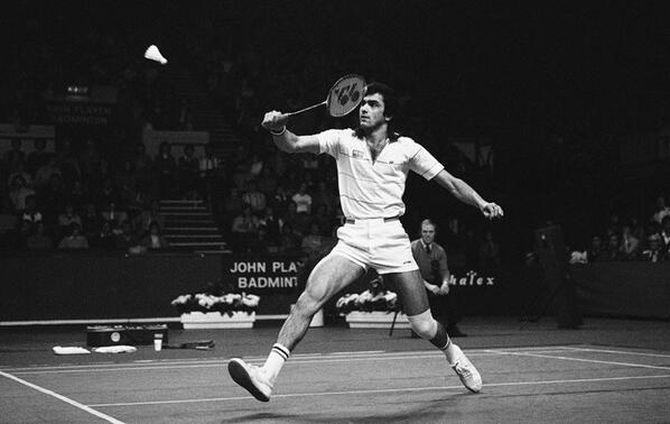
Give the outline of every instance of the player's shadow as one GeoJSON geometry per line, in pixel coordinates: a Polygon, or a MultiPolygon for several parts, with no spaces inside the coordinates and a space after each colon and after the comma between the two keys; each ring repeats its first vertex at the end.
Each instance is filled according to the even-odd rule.
{"type": "Polygon", "coordinates": [[[358,408],[354,411],[349,411],[344,407],[336,413],[330,414],[307,412],[303,413],[257,412],[237,416],[221,420],[219,424],[255,422],[282,423],[303,423],[307,424],[320,423],[334,423],[341,424],[352,423],[361,424],[386,423],[390,422],[397,423],[442,423],[448,415],[450,420],[457,419],[459,414],[453,406],[461,396],[457,395],[444,399],[436,399],[417,402],[413,402],[411,407],[405,408],[401,411],[384,412],[385,404],[371,404],[368,411],[362,411],[358,408]]]}

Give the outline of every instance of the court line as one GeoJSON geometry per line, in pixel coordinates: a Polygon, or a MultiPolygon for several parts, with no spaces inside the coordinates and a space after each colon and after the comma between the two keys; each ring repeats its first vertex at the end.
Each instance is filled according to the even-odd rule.
{"type": "Polygon", "coordinates": [[[125,424],[122,421],[96,410],[89,406],[80,403],[55,392],[34,384],[10,374],[0,371],[0,376],[2,376],[26,386],[44,394],[54,397],[77,408],[113,424],[125,424]]]}
{"type": "MultiPolygon", "coordinates": [[[[105,368],[68,369],[56,370],[32,371],[22,371],[14,372],[14,374],[21,375],[52,374],[62,374],[119,371],[143,371],[172,369],[205,368],[223,367],[227,362],[220,362],[216,363],[186,365],[168,365],[146,366],[113,367],[105,368]]],[[[400,356],[376,357],[372,356],[368,357],[336,358],[318,359],[314,360],[290,361],[285,364],[287,365],[320,364],[324,363],[347,362],[370,361],[389,361],[399,359],[422,359],[439,358],[445,356],[438,352],[438,353],[430,355],[400,356]]],[[[256,365],[261,364],[262,361],[250,361],[249,363],[256,365]]],[[[488,355],[482,354],[479,356],[492,356],[493,354],[488,355]]]]}
{"type": "Polygon", "coordinates": [[[597,360],[593,359],[576,358],[561,356],[530,353],[509,352],[503,351],[489,350],[493,352],[503,355],[522,356],[526,356],[542,358],[566,360],[571,361],[594,363],[612,365],[626,366],[630,367],[643,368],[667,370],[670,370],[670,367],[642,364],[622,362],[597,360]]]}
{"type": "MultiPolygon", "coordinates": [[[[211,357],[207,359],[191,358],[177,360],[173,359],[139,360],[127,363],[100,362],[92,364],[81,364],[50,366],[39,366],[4,368],[0,370],[17,374],[51,371],[74,371],[96,369],[109,370],[113,369],[158,368],[159,366],[184,365],[206,366],[212,364],[220,364],[228,361],[232,357],[211,357]]],[[[421,351],[399,351],[395,352],[379,351],[368,351],[348,352],[352,355],[346,356],[347,352],[342,352],[319,354],[300,354],[292,355],[290,361],[286,364],[320,361],[334,361],[339,362],[344,358],[376,358],[380,356],[390,359],[395,358],[404,359],[408,357],[440,357],[444,355],[436,350],[425,350],[421,351]]],[[[492,356],[488,349],[474,349],[464,351],[470,356],[492,356]]],[[[567,347],[551,347],[542,349],[528,348],[532,351],[552,352],[565,351],[567,347]]],[[[266,357],[243,357],[244,360],[251,363],[264,361],[266,357]]]]}
{"type": "Polygon", "coordinates": [[[607,349],[582,348],[574,347],[569,347],[570,350],[582,351],[597,352],[632,355],[653,357],[670,358],[670,355],[649,353],[645,352],[627,351],[607,349]]]}
{"type": "MultiPolygon", "coordinates": [[[[406,392],[414,392],[444,390],[464,389],[463,385],[454,385],[451,386],[417,387],[359,390],[299,393],[281,394],[272,395],[272,398],[312,397],[344,395],[375,394],[406,392]]],[[[638,376],[593,378],[585,379],[572,379],[497,383],[489,383],[484,385],[484,389],[492,387],[543,385],[582,383],[630,380],[670,378],[670,374],[664,374],[662,375],[638,376]]],[[[216,402],[253,399],[251,396],[236,396],[232,397],[180,399],[176,400],[114,403],[105,403],[90,405],[97,407],[111,407],[155,405],[216,402]]]]}
{"type": "MultiPolygon", "coordinates": [[[[11,371],[17,375],[35,375],[103,372],[126,371],[140,371],[163,370],[223,367],[227,362],[228,359],[204,362],[195,364],[191,363],[156,363],[155,365],[147,364],[140,365],[132,364],[119,364],[119,366],[102,367],[76,366],[51,369],[27,369],[26,371],[16,370],[11,371]]],[[[404,354],[387,354],[383,356],[375,356],[371,355],[361,356],[343,357],[339,355],[331,357],[308,358],[288,361],[285,366],[312,364],[369,361],[379,361],[444,358],[444,355],[440,352],[427,352],[429,353],[408,355],[404,354]]],[[[500,354],[496,352],[469,352],[468,356],[473,357],[496,356],[500,354]]],[[[261,364],[265,358],[256,360],[247,360],[248,363],[255,364],[261,364]]],[[[555,352],[551,350],[548,352],[555,352]]]]}

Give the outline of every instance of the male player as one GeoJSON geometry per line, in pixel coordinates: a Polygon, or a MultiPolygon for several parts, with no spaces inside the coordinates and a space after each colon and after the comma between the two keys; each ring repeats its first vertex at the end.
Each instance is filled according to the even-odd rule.
{"type": "Polygon", "coordinates": [[[432,317],[422,279],[410,248],[410,241],[398,218],[406,212],[402,197],[408,172],[412,170],[428,180],[434,180],[460,200],[476,207],[489,219],[501,217],[504,211],[496,204],[485,201],[465,182],[453,176],[424,148],[411,139],[392,132],[393,119],[398,107],[397,97],[391,88],[381,83],[367,85],[359,111],[359,125],[357,129],[329,130],[313,135],[299,137],[286,129],[287,117],[278,111],[266,112],[262,125],[272,134],[274,143],[283,151],[291,153],[311,152],[316,154],[327,153],[336,159],[341,205],[347,222],[337,230],[338,243],[313,269],[295,307],[285,322],[263,366],[259,367],[247,364],[236,357],[229,362],[228,369],[233,380],[251,393],[258,400],[268,402],[282,366],[306,332],[313,316],[329,298],[358,278],[370,267],[394,284],[414,332],[440,349],[466,388],[473,392],[480,392],[482,384],[480,374],[459,348],[451,342],[444,327],[432,317]]]}

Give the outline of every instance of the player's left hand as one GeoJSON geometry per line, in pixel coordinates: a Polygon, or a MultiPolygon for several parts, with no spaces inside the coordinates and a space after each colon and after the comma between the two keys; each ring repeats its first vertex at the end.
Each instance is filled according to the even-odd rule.
{"type": "Polygon", "coordinates": [[[450,288],[448,283],[446,282],[444,282],[440,288],[440,294],[444,295],[448,295],[450,291],[450,288]]]}
{"type": "Polygon", "coordinates": [[[485,204],[481,209],[482,212],[485,217],[491,220],[497,218],[503,217],[504,213],[501,207],[495,203],[491,202],[485,204]]]}

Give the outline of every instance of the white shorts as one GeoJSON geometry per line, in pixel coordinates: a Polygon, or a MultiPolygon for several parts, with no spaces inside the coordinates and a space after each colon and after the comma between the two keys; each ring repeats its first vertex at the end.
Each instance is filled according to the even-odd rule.
{"type": "Polygon", "coordinates": [[[385,221],[380,218],[376,219],[357,220],[353,223],[348,222],[337,230],[338,242],[331,252],[345,257],[366,269],[370,267],[374,269],[380,274],[397,273],[418,270],[418,267],[412,255],[410,241],[399,219],[385,221]]]}

